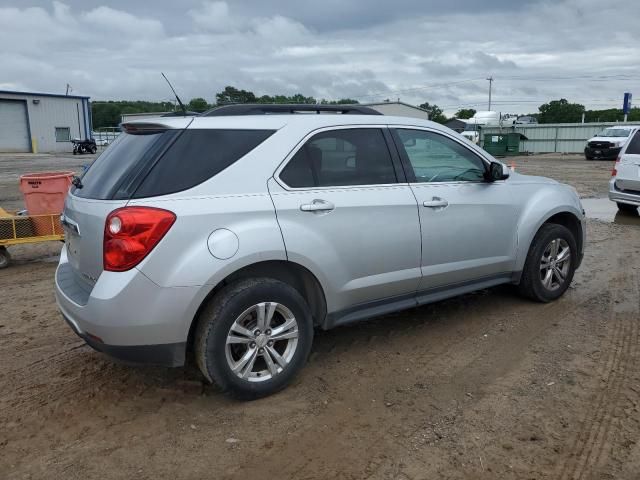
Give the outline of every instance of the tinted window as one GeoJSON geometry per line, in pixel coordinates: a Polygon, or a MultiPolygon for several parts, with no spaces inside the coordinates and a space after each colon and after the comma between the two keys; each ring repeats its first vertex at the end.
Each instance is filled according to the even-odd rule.
{"type": "Polygon", "coordinates": [[[242,157],[271,135],[274,131],[254,130],[157,130],[150,133],[122,134],[96,159],[82,177],[83,189],[73,189],[74,195],[86,198],[99,199],[126,199],[169,194],[190,188],[212,177],[242,157]]]}
{"type": "Polygon", "coordinates": [[[637,131],[629,142],[629,144],[625,152],[627,154],[640,154],[640,130],[638,131],[637,131]]]}
{"type": "Polygon", "coordinates": [[[403,151],[405,158],[411,166],[415,174],[416,182],[482,181],[484,178],[485,166],[483,161],[475,154],[459,143],[445,136],[427,131],[403,129],[398,129],[397,133],[400,140],[400,146],[403,151]]]}
{"type": "Polygon", "coordinates": [[[82,177],[83,188],[73,190],[74,195],[85,198],[99,199],[128,198],[124,193],[116,194],[123,183],[135,176],[135,172],[139,171],[153,162],[168,143],[180,133],[180,131],[172,130],[147,134],[133,134],[122,133],[93,163],[82,177]]]}
{"type": "Polygon", "coordinates": [[[287,185],[296,188],[381,184],[396,183],[397,179],[390,154],[382,131],[378,129],[343,129],[319,133],[311,138],[294,156],[283,170],[280,177],[287,185]]]}
{"type": "Polygon", "coordinates": [[[138,198],[168,194],[192,188],[217,174],[244,156],[273,134],[274,130],[225,130],[189,129],[184,131],[162,157],[157,162],[135,192],[132,198],[138,198]]]}

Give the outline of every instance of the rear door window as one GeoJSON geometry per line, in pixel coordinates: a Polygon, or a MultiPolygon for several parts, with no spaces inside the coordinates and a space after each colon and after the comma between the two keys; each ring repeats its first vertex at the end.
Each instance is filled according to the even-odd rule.
{"type": "Polygon", "coordinates": [[[327,131],[317,134],[305,143],[291,159],[280,174],[281,180],[291,187],[298,188],[386,184],[397,183],[397,178],[390,153],[382,131],[376,128],[357,128],[327,131]]]}

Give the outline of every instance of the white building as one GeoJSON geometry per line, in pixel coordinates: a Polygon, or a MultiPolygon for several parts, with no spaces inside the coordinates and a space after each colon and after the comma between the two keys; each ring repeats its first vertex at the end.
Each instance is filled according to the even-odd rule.
{"type": "Polygon", "coordinates": [[[369,107],[385,115],[392,116],[400,116],[416,118],[425,120],[429,120],[428,116],[428,112],[416,106],[398,101],[389,101],[387,102],[371,103],[361,104],[361,106],[369,107]]]}
{"type": "Polygon", "coordinates": [[[91,137],[91,114],[89,97],[81,96],[27,92],[17,92],[0,90],[0,152],[72,152],[71,138],[78,138],[83,139],[91,137]]]}

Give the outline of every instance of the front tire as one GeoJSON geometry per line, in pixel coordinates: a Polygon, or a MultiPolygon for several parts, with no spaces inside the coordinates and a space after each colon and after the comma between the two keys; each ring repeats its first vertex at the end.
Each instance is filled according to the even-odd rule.
{"type": "Polygon", "coordinates": [[[616,202],[617,204],[618,210],[622,211],[623,212],[630,212],[632,213],[637,211],[638,207],[634,205],[622,203],[620,202],[616,202]]]}
{"type": "Polygon", "coordinates": [[[297,290],[285,283],[270,278],[257,278],[239,281],[225,287],[213,297],[199,317],[195,338],[195,358],[202,373],[209,381],[218,385],[222,391],[236,398],[250,400],[270,395],[286,387],[305,364],[311,349],[313,337],[313,323],[309,307],[297,290]]]}
{"type": "Polygon", "coordinates": [[[556,224],[545,224],[539,229],[532,242],[525,263],[519,288],[521,294],[536,301],[547,303],[557,299],[564,294],[573,279],[578,259],[577,244],[572,234],[566,227],[556,224]]]}

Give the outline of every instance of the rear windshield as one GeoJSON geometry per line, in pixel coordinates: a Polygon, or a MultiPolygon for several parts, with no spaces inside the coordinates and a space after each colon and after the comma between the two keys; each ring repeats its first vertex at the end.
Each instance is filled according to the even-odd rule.
{"type": "Polygon", "coordinates": [[[122,133],[117,139],[91,166],[82,177],[83,188],[72,190],[75,196],[94,199],[118,199],[141,198],[178,192],[195,186],[214,176],[244,156],[273,134],[272,130],[252,130],[193,129],[189,130],[168,130],[143,134],[122,133]]]}

